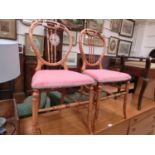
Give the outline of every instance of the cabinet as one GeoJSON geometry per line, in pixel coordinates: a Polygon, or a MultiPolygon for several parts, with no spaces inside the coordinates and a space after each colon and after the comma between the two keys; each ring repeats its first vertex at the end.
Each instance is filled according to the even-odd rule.
{"type": "Polygon", "coordinates": [[[148,134],[152,134],[155,128],[155,110],[154,108],[149,111],[147,111],[139,115],[134,117],[134,118],[130,120],[130,124],[129,133],[131,135],[135,135],[139,134],[141,135],[148,134]]]}

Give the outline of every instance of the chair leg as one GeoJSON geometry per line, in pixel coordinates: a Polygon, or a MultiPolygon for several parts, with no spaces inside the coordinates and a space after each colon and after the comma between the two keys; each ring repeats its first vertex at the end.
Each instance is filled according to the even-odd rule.
{"type": "Polygon", "coordinates": [[[34,134],[38,134],[38,130],[40,133],[40,129],[38,127],[38,114],[39,104],[40,98],[40,94],[39,90],[34,90],[33,94],[32,107],[32,133],[34,134]]]}
{"type": "Polygon", "coordinates": [[[95,111],[95,119],[99,118],[98,117],[98,115],[100,107],[101,97],[102,90],[102,86],[100,83],[97,87],[97,89],[96,94],[97,92],[96,96],[96,100],[95,111]]]}
{"type": "Polygon", "coordinates": [[[96,99],[95,103],[96,101],[95,106],[95,113],[93,119],[93,131],[95,131],[95,124],[98,117],[99,109],[100,109],[101,95],[102,89],[102,85],[98,85],[96,91],[96,97],[95,101],[96,99]]]}
{"type": "Polygon", "coordinates": [[[92,112],[93,102],[94,94],[94,90],[93,86],[90,86],[89,91],[89,97],[88,110],[88,126],[90,134],[93,134],[92,127],[92,112]]]}
{"type": "Polygon", "coordinates": [[[124,98],[123,109],[124,119],[128,118],[127,117],[126,111],[127,107],[128,93],[129,89],[130,81],[127,81],[125,88],[125,93],[124,98]]]}
{"type": "Polygon", "coordinates": [[[81,86],[80,89],[80,103],[82,100],[83,94],[84,86],[81,86]]]}

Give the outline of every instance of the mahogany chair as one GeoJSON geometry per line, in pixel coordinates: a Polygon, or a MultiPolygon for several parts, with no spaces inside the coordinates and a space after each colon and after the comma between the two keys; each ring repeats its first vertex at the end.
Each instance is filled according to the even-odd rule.
{"type": "Polygon", "coordinates": [[[56,22],[49,20],[36,20],[32,22],[32,23],[29,30],[29,37],[32,48],[37,58],[37,64],[36,71],[32,79],[33,96],[32,111],[32,123],[33,133],[36,134],[41,131],[38,127],[38,113],[43,112],[45,112],[53,110],[58,110],[70,107],[77,106],[88,103],[88,124],[89,132],[92,133],[92,117],[91,119],[92,110],[93,94],[94,94],[93,90],[93,86],[95,82],[94,79],[87,75],[72,71],[69,71],[66,64],[67,57],[72,47],[72,36],[71,32],[67,29],[67,27],[57,22],[56,22]],[[41,91],[50,91],[60,89],[58,90],[63,90],[64,93],[66,88],[71,88],[73,87],[80,87],[80,95],[79,100],[69,104],[64,104],[64,94],[62,93],[61,101],[62,105],[53,106],[48,108],[42,109],[39,108],[40,96],[41,91]],[[45,42],[47,45],[48,61],[42,58],[39,50],[36,46],[34,41],[33,32],[37,26],[41,26],[43,27],[45,32],[45,36],[47,37],[47,41],[45,42]],[[56,34],[60,31],[66,32],[69,38],[69,45],[65,55],[61,60],[57,61],[56,58],[57,51],[56,49],[59,43],[59,36],[56,34]],[[83,94],[83,88],[86,84],[87,85],[88,99],[88,101],[83,101],[82,102],[81,97],[83,94]],[[62,70],[54,69],[43,69],[44,64],[46,66],[61,66],[65,69],[62,70]]]}
{"type": "MultiPolygon", "coordinates": [[[[86,75],[88,75],[92,77],[96,80],[97,84],[94,89],[96,93],[95,98],[96,96],[95,112],[94,123],[97,118],[100,107],[101,100],[107,99],[111,97],[115,97],[120,95],[124,95],[123,113],[125,118],[127,117],[126,112],[126,108],[128,92],[129,83],[131,78],[131,76],[125,73],[121,73],[121,72],[104,69],[103,68],[102,63],[104,55],[106,45],[104,37],[98,32],[94,30],[88,29],[84,29],[80,32],[79,39],[79,46],[82,57],[82,61],[83,63],[82,68],[82,72],[86,75]],[[114,93],[106,93],[107,95],[103,97],[101,94],[102,94],[102,91],[105,91],[103,85],[105,86],[107,84],[114,84],[119,85],[123,83],[125,84],[125,90],[123,91],[118,91],[114,93]],[[100,49],[100,56],[98,60],[95,60],[94,54],[97,50],[98,53],[100,49]],[[100,48],[95,46],[96,43],[100,45],[100,48]],[[86,57],[86,53],[89,54],[89,57],[86,57]],[[85,46],[86,44],[87,46],[87,47],[85,46]],[[92,68],[96,67],[95,68],[95,69],[92,68]],[[94,50],[97,49],[96,51],[94,50]]],[[[119,90],[119,86],[118,88],[117,90],[119,90]]],[[[96,124],[92,125],[94,126],[96,124]]]]}

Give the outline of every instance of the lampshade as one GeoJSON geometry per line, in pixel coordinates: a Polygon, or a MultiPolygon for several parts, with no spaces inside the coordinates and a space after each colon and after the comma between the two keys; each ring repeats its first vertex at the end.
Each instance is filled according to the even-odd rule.
{"type": "Polygon", "coordinates": [[[19,56],[18,43],[16,41],[4,40],[0,40],[0,83],[6,82],[12,80],[16,78],[20,75],[20,69],[19,60],[19,56]]]}

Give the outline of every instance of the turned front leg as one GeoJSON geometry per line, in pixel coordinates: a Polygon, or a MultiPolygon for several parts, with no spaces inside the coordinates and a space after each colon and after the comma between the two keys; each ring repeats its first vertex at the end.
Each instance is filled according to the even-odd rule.
{"type": "Polygon", "coordinates": [[[93,133],[92,128],[92,114],[93,102],[94,94],[94,90],[93,86],[90,86],[89,91],[89,97],[88,110],[88,126],[90,134],[92,134],[93,133]]]}
{"type": "Polygon", "coordinates": [[[33,96],[32,103],[32,130],[33,134],[37,134],[38,126],[38,114],[39,106],[40,98],[40,94],[39,90],[34,90],[32,96],[33,96]]]}

